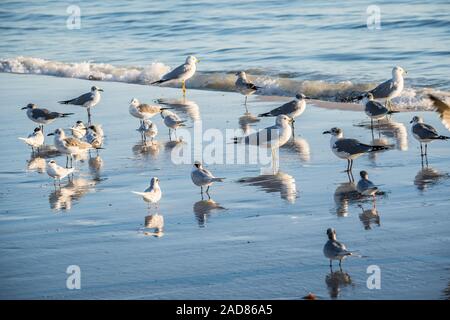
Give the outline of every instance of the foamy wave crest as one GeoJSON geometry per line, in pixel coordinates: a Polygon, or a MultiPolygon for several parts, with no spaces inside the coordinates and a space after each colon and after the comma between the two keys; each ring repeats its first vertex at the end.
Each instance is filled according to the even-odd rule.
{"type": "MultiPolygon", "coordinates": [[[[37,58],[20,56],[15,58],[0,60],[0,72],[11,73],[48,75],[62,77],[76,78],[103,81],[113,81],[140,84],[148,84],[159,79],[171,69],[163,63],[154,62],[145,67],[123,66],[114,66],[110,64],[89,62],[69,63],[48,60],[37,58]]],[[[289,96],[295,96],[296,93],[301,92],[316,99],[331,101],[341,101],[376,87],[376,83],[354,83],[350,81],[330,82],[315,80],[300,80],[274,75],[263,75],[262,71],[254,75],[249,75],[255,84],[263,88],[257,92],[262,95],[289,96]]],[[[189,87],[193,89],[227,91],[235,91],[234,85],[235,79],[234,73],[220,72],[197,72],[195,76],[189,80],[189,87]]],[[[428,89],[420,89],[406,88],[400,96],[391,102],[400,110],[433,110],[431,101],[427,98],[427,94],[432,93],[445,95],[449,93],[428,89]]],[[[163,85],[165,86],[179,87],[178,83],[169,83],[163,85]]]]}

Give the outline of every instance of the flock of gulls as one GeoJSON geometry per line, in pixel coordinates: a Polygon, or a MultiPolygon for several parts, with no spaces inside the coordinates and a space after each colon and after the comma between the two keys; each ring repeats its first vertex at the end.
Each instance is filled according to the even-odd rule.
{"type": "MultiPolygon", "coordinates": [[[[54,145],[60,154],[66,155],[66,166],[58,165],[55,160],[48,161],[47,174],[54,179],[55,189],[57,180],[60,187],[61,179],[74,174],[73,158],[79,154],[94,151],[99,152],[103,147],[104,134],[101,125],[91,123],[91,109],[100,103],[102,89],[93,85],[91,91],[73,99],[59,101],[58,103],[76,105],[86,108],[89,122],[78,121],[70,128],[71,136],[67,135],[64,129],[59,128],[47,134],[54,137],[54,145]]],[[[275,117],[274,125],[244,136],[234,138],[233,142],[270,148],[273,156],[275,150],[287,143],[293,135],[295,117],[299,117],[305,110],[308,97],[299,92],[293,100],[265,113],[260,114],[259,117],[275,117]]],[[[382,83],[372,90],[357,98],[363,102],[365,112],[370,119],[372,130],[375,122],[390,117],[395,113],[391,100],[400,95],[404,87],[404,76],[407,72],[402,68],[397,66],[392,69],[392,78],[382,83]]],[[[185,121],[169,108],[156,104],[146,104],[133,97],[129,106],[129,113],[140,121],[138,130],[143,141],[149,139],[151,144],[158,133],[158,128],[150,119],[159,114],[169,131],[169,139],[177,138],[177,128],[185,126],[185,121]]],[[[345,137],[342,128],[334,127],[322,133],[331,135],[330,148],[338,158],[347,160],[346,171],[353,181],[352,169],[354,160],[365,154],[390,149],[386,146],[367,144],[352,138],[345,137]]],[[[19,138],[32,148],[33,153],[44,145],[44,127],[58,119],[68,117],[74,113],[53,112],[31,103],[24,108],[29,119],[40,125],[26,138],[19,138]]],[[[448,140],[450,137],[440,135],[434,127],[425,123],[421,117],[414,116],[411,121],[412,136],[419,141],[421,149],[421,157],[427,157],[428,143],[438,140],[448,140]]],[[[195,73],[199,59],[189,55],[184,63],[150,84],[159,84],[171,81],[181,82],[184,97],[186,93],[186,83],[195,73]]],[[[331,268],[333,260],[338,260],[340,266],[343,259],[355,253],[347,250],[346,246],[336,239],[336,231],[330,227],[326,232],[328,239],[323,249],[325,257],[329,259],[331,268]]],[[[197,160],[193,165],[191,173],[192,182],[201,189],[202,199],[204,187],[209,198],[209,189],[213,183],[223,181],[224,177],[216,177],[197,160]]],[[[157,206],[162,197],[159,177],[152,177],[148,188],[142,192],[132,191],[151,205],[157,206]]],[[[236,73],[237,79],[235,83],[236,90],[245,96],[244,104],[247,111],[247,97],[257,92],[262,88],[249,81],[244,70],[236,73]]],[[[369,180],[367,171],[360,171],[360,180],[357,184],[357,192],[362,196],[375,198],[379,191],[377,186],[369,180]]]]}

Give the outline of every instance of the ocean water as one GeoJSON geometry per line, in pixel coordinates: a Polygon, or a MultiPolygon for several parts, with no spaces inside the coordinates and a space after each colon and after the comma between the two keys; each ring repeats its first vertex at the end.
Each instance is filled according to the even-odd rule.
{"type": "Polygon", "coordinates": [[[0,44],[0,72],[44,74],[85,79],[91,76],[103,80],[145,84],[160,77],[166,71],[183,62],[186,55],[193,54],[201,59],[197,75],[188,83],[191,88],[233,91],[234,71],[246,70],[258,85],[264,87],[262,94],[291,96],[300,91],[319,99],[338,100],[355,91],[367,90],[390,77],[392,66],[399,65],[408,70],[405,92],[395,101],[401,109],[428,109],[430,104],[423,94],[432,91],[446,96],[450,90],[448,71],[450,63],[450,19],[448,14],[450,7],[449,1],[434,1],[430,3],[419,1],[378,1],[379,16],[374,16],[370,1],[348,1],[338,4],[333,1],[201,1],[125,1],[103,2],[80,1],[76,3],[80,11],[79,29],[69,29],[77,19],[65,1],[1,1],[0,6],[0,29],[2,40],[0,44]]]}

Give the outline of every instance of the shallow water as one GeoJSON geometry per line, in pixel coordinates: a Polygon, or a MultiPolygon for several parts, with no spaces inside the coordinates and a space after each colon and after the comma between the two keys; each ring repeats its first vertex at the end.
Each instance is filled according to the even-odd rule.
{"type": "MultiPolygon", "coordinates": [[[[394,146],[393,150],[359,158],[355,163],[354,174],[364,169],[386,194],[377,200],[378,217],[371,213],[372,201],[353,198],[346,174],[341,172],[347,163],[336,159],[329,149],[329,138],[321,132],[338,124],[347,135],[369,143],[372,139],[371,131],[359,125],[368,121],[362,112],[331,110],[310,106],[296,122],[295,143],[280,150],[281,173],[274,179],[261,178],[259,165],[207,165],[216,175],[226,177],[224,184],[216,183],[211,190],[212,201],[202,201],[198,190],[190,180],[190,164],[175,165],[171,160],[167,131],[159,118],[154,118],[160,132],[157,138],[161,146],[158,151],[141,147],[137,120],[128,115],[128,103],[133,96],[150,103],[154,99],[180,99],[180,90],[107,82],[101,84],[105,90],[101,103],[93,110],[93,121],[102,123],[107,136],[104,149],[96,156],[79,162],[73,183],[57,191],[46,174],[27,168],[31,152],[17,137],[27,135],[34,127],[20,107],[32,100],[40,106],[77,114],[47,126],[46,133],[60,126],[66,128],[78,119],[86,120],[86,112],[74,106],[57,105],[57,101],[83,92],[95,82],[40,76],[0,74],[2,111],[9,116],[1,118],[0,156],[2,188],[0,195],[0,297],[62,299],[88,298],[147,299],[299,299],[311,291],[323,299],[334,297],[341,299],[448,299],[449,234],[449,142],[436,142],[429,146],[429,169],[421,167],[419,144],[409,134],[409,120],[417,113],[444,134],[449,133],[432,112],[395,114],[392,122],[381,129],[381,137],[394,146]],[[364,257],[344,260],[342,273],[331,273],[322,252],[328,226],[336,228],[338,236],[351,250],[357,250],[364,257]],[[143,227],[149,222],[147,204],[130,192],[145,190],[152,176],[160,177],[163,196],[158,212],[164,219],[164,229],[159,233],[143,227]],[[70,264],[81,267],[81,290],[68,290],[66,269],[70,264]],[[381,268],[381,290],[368,290],[366,268],[374,264],[381,268]]],[[[187,128],[191,133],[193,120],[202,120],[203,128],[236,129],[245,122],[242,96],[234,93],[188,90],[189,107],[178,107],[175,111],[189,123],[187,128]]],[[[257,114],[279,105],[279,99],[259,99],[253,96],[249,101],[250,113],[257,114]]],[[[255,128],[271,125],[274,120],[269,118],[253,124],[255,128]]],[[[66,160],[60,155],[54,159],[61,164],[66,160]]]]}
{"type": "Polygon", "coordinates": [[[263,89],[261,93],[268,95],[294,95],[298,90],[315,97],[331,100],[347,95],[353,91],[366,90],[389,78],[393,65],[400,65],[409,71],[406,82],[406,90],[396,103],[406,109],[423,109],[431,106],[425,95],[429,90],[449,95],[450,85],[448,74],[450,38],[448,33],[450,4],[444,0],[425,4],[421,1],[379,1],[375,4],[380,8],[380,29],[367,28],[368,9],[374,2],[358,0],[337,4],[333,1],[307,2],[292,1],[288,3],[270,0],[258,1],[151,1],[117,1],[105,3],[77,1],[81,12],[80,29],[69,30],[65,25],[69,17],[66,2],[49,0],[30,4],[26,1],[1,1],[0,6],[0,30],[3,40],[0,44],[0,72],[49,74],[67,77],[86,78],[90,75],[106,80],[140,83],[158,79],[168,68],[180,65],[187,54],[196,54],[201,60],[198,75],[190,81],[190,87],[232,91],[235,70],[246,70],[263,89]]]}

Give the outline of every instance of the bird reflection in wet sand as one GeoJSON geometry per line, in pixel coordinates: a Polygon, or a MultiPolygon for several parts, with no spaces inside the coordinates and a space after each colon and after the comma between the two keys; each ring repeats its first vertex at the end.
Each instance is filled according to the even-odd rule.
{"type": "Polygon", "coordinates": [[[145,222],[144,226],[146,230],[144,231],[144,235],[157,237],[161,237],[165,234],[163,232],[164,226],[164,220],[163,216],[157,213],[156,213],[149,215],[145,216],[145,222]]]}
{"type": "Polygon", "coordinates": [[[363,213],[359,214],[359,218],[363,225],[365,230],[370,230],[372,229],[371,224],[376,224],[379,228],[380,224],[380,217],[378,212],[376,208],[375,207],[365,210],[362,205],[357,205],[361,208],[362,212],[363,213]]]}
{"type": "Polygon", "coordinates": [[[135,156],[140,157],[142,156],[145,160],[146,159],[150,156],[152,159],[156,159],[158,156],[160,152],[161,144],[157,141],[148,141],[144,142],[142,141],[133,146],[132,151],[135,156]]]}
{"type": "Polygon", "coordinates": [[[73,201],[79,201],[84,195],[93,190],[96,184],[96,181],[89,180],[82,178],[75,178],[61,188],[56,189],[50,193],[49,197],[50,209],[58,211],[63,210],[67,211],[71,210],[73,201]]]}
{"type": "Polygon", "coordinates": [[[201,200],[195,203],[194,202],[193,209],[194,213],[199,226],[200,227],[205,227],[206,223],[210,216],[213,211],[218,211],[225,210],[227,209],[221,206],[221,205],[210,198],[211,199],[205,200],[201,200]]]}
{"type": "Polygon", "coordinates": [[[252,125],[261,121],[261,119],[254,115],[249,112],[245,112],[239,119],[239,125],[241,129],[245,135],[248,134],[252,125]]]}
{"type": "Polygon", "coordinates": [[[330,297],[333,299],[338,297],[341,291],[341,289],[353,284],[350,275],[347,273],[341,270],[338,271],[332,272],[326,275],[325,282],[327,286],[329,293],[330,297]]]}
{"type": "Polygon", "coordinates": [[[390,139],[395,139],[395,147],[399,150],[404,151],[408,151],[408,135],[406,126],[402,123],[393,121],[392,119],[384,119],[379,121],[374,127],[378,132],[378,139],[380,140],[375,139],[374,133],[371,127],[370,122],[363,122],[357,126],[367,129],[372,131],[372,136],[373,142],[381,145],[390,146],[394,146],[385,139],[382,139],[381,136],[384,136],[390,139]]]}
{"type": "Polygon", "coordinates": [[[448,179],[450,177],[449,173],[441,172],[431,167],[422,165],[422,168],[416,175],[414,179],[414,184],[419,191],[426,191],[427,188],[431,187],[440,183],[444,180],[448,179]]]}
{"type": "Polygon", "coordinates": [[[191,100],[185,99],[187,98],[177,99],[165,99],[161,98],[156,101],[158,104],[167,106],[168,107],[176,110],[176,111],[186,115],[187,116],[194,122],[201,120],[200,111],[200,109],[197,103],[191,100]]]}
{"type": "Polygon", "coordinates": [[[276,175],[262,175],[254,177],[245,177],[238,180],[239,183],[245,184],[251,186],[255,186],[260,188],[268,193],[280,193],[280,197],[290,203],[295,203],[297,197],[297,193],[295,179],[290,175],[286,173],[279,171],[276,175]]]}
{"type": "Polygon", "coordinates": [[[164,144],[164,148],[166,152],[178,152],[182,151],[184,146],[187,146],[187,143],[185,142],[180,138],[179,140],[173,141],[169,141],[164,144]]]}
{"type": "Polygon", "coordinates": [[[88,164],[89,166],[89,170],[92,176],[94,181],[100,181],[101,179],[100,175],[102,167],[103,167],[103,162],[102,158],[98,155],[97,156],[89,158],[88,164]]]}
{"type": "Polygon", "coordinates": [[[282,147],[283,149],[291,151],[299,155],[301,161],[304,162],[309,162],[310,160],[310,146],[307,140],[303,138],[294,136],[291,140],[290,140],[282,147]]]}
{"type": "Polygon", "coordinates": [[[46,171],[46,161],[44,158],[37,156],[36,156],[32,153],[31,159],[27,160],[27,170],[32,171],[36,171],[39,173],[45,173],[46,171]]]}
{"type": "Polygon", "coordinates": [[[335,191],[334,196],[335,206],[336,210],[336,214],[341,217],[347,217],[348,213],[349,204],[358,200],[360,197],[353,179],[349,175],[349,181],[339,184],[335,191]]]}

